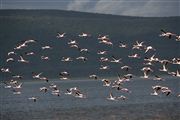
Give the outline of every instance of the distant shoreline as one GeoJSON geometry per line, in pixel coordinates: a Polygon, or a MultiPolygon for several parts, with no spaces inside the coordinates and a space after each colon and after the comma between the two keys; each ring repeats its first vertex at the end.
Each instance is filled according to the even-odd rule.
{"type": "Polygon", "coordinates": [[[35,11],[50,12],[58,12],[62,13],[63,12],[77,14],[82,14],[91,15],[102,16],[117,17],[117,18],[119,17],[134,18],[173,18],[180,17],[180,16],[170,16],[156,17],[139,16],[134,16],[120,15],[109,14],[97,13],[84,12],[80,11],[65,10],[55,9],[0,9],[0,11],[10,11],[14,12],[15,11],[20,12],[35,11]]]}

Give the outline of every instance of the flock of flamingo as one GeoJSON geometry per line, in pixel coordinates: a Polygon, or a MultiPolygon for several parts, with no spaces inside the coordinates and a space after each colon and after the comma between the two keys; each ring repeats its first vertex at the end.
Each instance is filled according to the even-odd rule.
{"type": "MultiPolygon", "coordinates": [[[[129,89],[124,87],[123,84],[133,79],[135,75],[128,72],[133,68],[129,65],[123,65],[122,58],[118,58],[112,54],[110,58],[106,57],[107,54],[110,54],[105,50],[98,50],[96,54],[99,56],[99,62],[103,64],[97,69],[103,71],[112,69],[108,64],[114,64],[121,65],[119,69],[121,69],[127,74],[121,75],[117,73],[117,80],[111,80],[106,78],[100,79],[99,75],[93,74],[89,74],[88,79],[101,80],[103,86],[112,88],[113,89],[130,94],[131,92],[129,89]]],[[[156,72],[150,67],[157,63],[163,67],[158,70],[167,74],[176,77],[180,77],[179,70],[175,71],[170,71],[167,66],[169,64],[177,65],[179,68],[180,62],[180,58],[174,58],[169,60],[167,59],[161,59],[156,57],[155,53],[150,57],[144,57],[144,67],[139,71],[142,71],[144,75],[140,78],[146,79],[150,79],[150,74],[154,72],[153,78],[151,79],[159,81],[164,81],[165,79],[155,74],[156,72]]],[[[48,87],[43,86],[39,88],[39,91],[44,93],[49,92],[53,95],[61,96],[61,94],[70,95],[77,98],[87,98],[87,95],[81,90],[77,87],[67,88],[65,92],[62,92],[58,86],[54,83],[50,83],[48,77],[44,77],[43,72],[31,72],[32,76],[32,79],[45,81],[48,85],[48,87]]],[[[9,66],[15,62],[19,62],[21,64],[30,64],[31,62],[26,58],[36,55],[36,52],[32,51],[18,54],[22,49],[25,49],[31,45],[29,44],[35,45],[33,44],[38,44],[39,41],[31,39],[27,40],[21,41],[15,46],[13,50],[7,53],[8,59],[7,57],[6,62],[9,66]],[[19,58],[16,61],[15,56],[19,58]]],[[[24,79],[24,76],[20,74],[14,75],[14,74],[10,67],[2,67],[0,71],[4,74],[10,74],[13,78],[9,80],[4,80],[4,87],[11,90],[13,94],[17,95],[21,95],[22,91],[23,83],[17,80],[24,79]]],[[[75,58],[70,56],[61,58],[61,62],[68,63],[66,62],[81,61],[84,63],[88,61],[88,57],[83,56],[91,51],[87,48],[81,48],[77,40],[69,40],[67,43],[70,49],[79,51],[82,55],[75,58]]],[[[119,42],[118,49],[127,49],[144,51],[144,54],[148,54],[149,51],[156,52],[158,51],[152,46],[146,45],[144,41],[136,41],[136,43],[131,47],[124,42],[119,42]]],[[[166,86],[156,85],[151,87],[153,92],[149,94],[157,96],[161,94],[167,96],[171,94],[172,90],[166,86]]],[[[99,35],[97,38],[97,44],[101,44],[109,46],[114,46],[112,41],[108,35],[99,35]]],[[[176,34],[162,30],[160,31],[163,32],[159,36],[170,40],[174,40],[178,42],[180,41],[180,36],[176,34]]],[[[125,100],[128,98],[124,95],[116,96],[113,95],[112,91],[110,91],[106,99],[113,101],[125,100]]],[[[62,71],[58,73],[61,80],[68,80],[71,75],[68,71],[62,71]]],[[[60,40],[64,40],[69,35],[66,33],[57,33],[56,39],[60,40]]],[[[136,53],[126,56],[130,59],[140,59],[141,55],[136,53]]],[[[92,35],[86,33],[82,33],[77,36],[85,39],[92,36],[92,35]]],[[[42,51],[45,51],[53,49],[53,47],[49,45],[44,45],[46,46],[41,46],[42,51]]],[[[41,55],[39,59],[46,61],[50,61],[50,57],[41,55]]],[[[26,98],[35,102],[39,99],[35,96],[30,96],[26,98]]],[[[180,97],[180,93],[175,96],[180,97]]]]}

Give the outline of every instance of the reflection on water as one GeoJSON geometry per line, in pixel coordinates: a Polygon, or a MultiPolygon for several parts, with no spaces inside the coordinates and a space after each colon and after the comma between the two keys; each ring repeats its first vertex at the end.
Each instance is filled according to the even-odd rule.
{"type": "Polygon", "coordinates": [[[71,96],[67,96],[62,93],[60,97],[56,96],[53,96],[49,93],[39,93],[39,87],[48,86],[47,83],[41,82],[24,82],[21,95],[13,95],[11,91],[7,89],[4,89],[1,84],[1,102],[0,106],[1,110],[1,120],[64,120],[176,120],[180,119],[180,99],[175,96],[179,91],[179,79],[171,79],[163,82],[159,82],[150,80],[134,80],[128,83],[123,86],[129,88],[132,92],[131,94],[116,92],[114,92],[115,95],[119,95],[123,94],[129,98],[125,101],[119,101],[115,102],[106,100],[106,97],[108,97],[109,91],[112,89],[103,86],[101,81],[68,81],[61,82],[55,81],[54,83],[58,85],[61,91],[64,91],[68,88],[76,86],[86,93],[88,97],[87,99],[81,99],[75,98],[71,96]],[[151,96],[150,94],[152,91],[151,86],[157,84],[164,85],[169,87],[173,92],[173,94],[169,96],[159,95],[161,96],[151,96]],[[29,101],[27,98],[32,96],[36,96],[40,99],[36,102],[29,101]]]}

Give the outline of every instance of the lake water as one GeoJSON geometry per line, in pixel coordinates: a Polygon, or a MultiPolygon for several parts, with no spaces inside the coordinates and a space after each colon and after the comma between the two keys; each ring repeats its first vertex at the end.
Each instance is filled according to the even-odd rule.
{"type": "Polygon", "coordinates": [[[10,89],[5,89],[3,84],[1,84],[1,100],[0,104],[1,116],[1,120],[176,120],[180,119],[180,97],[176,97],[180,92],[180,79],[174,77],[172,78],[168,78],[164,81],[159,81],[139,79],[138,78],[124,84],[124,88],[125,87],[132,91],[132,93],[123,93],[111,88],[104,87],[102,81],[94,80],[75,80],[63,81],[53,80],[48,83],[41,81],[31,81],[23,82],[22,93],[21,95],[14,95],[10,89]],[[153,92],[151,85],[160,85],[169,87],[173,92],[168,96],[161,94],[158,96],[152,96],[149,94],[153,92]],[[60,89],[62,91],[60,96],[54,96],[49,92],[45,93],[39,92],[39,88],[45,86],[49,87],[50,82],[56,84],[60,89]],[[75,87],[75,86],[80,88],[81,91],[87,95],[87,99],[74,98],[76,97],[65,95],[66,88],[75,87]],[[106,99],[109,95],[110,90],[116,96],[124,95],[129,99],[122,101],[124,100],[116,101],[109,101],[106,99]],[[32,96],[38,97],[37,103],[27,99],[32,96]]]}

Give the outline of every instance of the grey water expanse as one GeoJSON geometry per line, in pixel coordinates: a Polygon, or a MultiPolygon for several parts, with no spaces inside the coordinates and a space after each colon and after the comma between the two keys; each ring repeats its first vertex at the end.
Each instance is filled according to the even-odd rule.
{"type": "Polygon", "coordinates": [[[22,95],[13,95],[11,90],[5,89],[3,85],[1,85],[1,92],[0,90],[1,98],[0,106],[1,110],[1,120],[176,120],[180,119],[180,98],[177,97],[180,91],[180,82],[178,78],[173,77],[169,77],[164,81],[155,81],[150,79],[146,80],[138,78],[132,79],[132,81],[126,83],[123,85],[133,92],[128,94],[120,92],[121,91],[111,90],[110,88],[102,86],[102,81],[96,80],[85,80],[87,81],[78,80],[74,81],[74,80],[65,81],[55,80],[51,80],[49,84],[41,81],[32,80],[34,81],[23,82],[22,95]],[[152,96],[149,94],[153,92],[151,86],[153,85],[161,85],[169,87],[172,91],[172,94],[168,96],[162,94],[159,96],[152,96]],[[64,93],[66,89],[74,86],[78,87],[87,95],[87,99],[81,99],[66,95],[64,93]],[[50,92],[44,93],[39,92],[39,87],[47,86],[51,83],[55,83],[60,88],[61,92],[61,96],[53,96],[50,92]],[[109,91],[112,91],[115,96],[125,95],[128,99],[124,101],[123,100],[117,101],[109,101],[106,99],[109,95],[109,91]],[[35,96],[39,98],[37,102],[33,102],[27,98],[32,96],[35,96]]]}
{"type": "MultiPolygon", "coordinates": [[[[154,54],[161,59],[171,59],[180,57],[180,53],[176,51],[180,50],[180,44],[174,38],[170,39],[158,36],[161,34],[161,29],[179,34],[180,30],[179,25],[180,17],[135,17],[111,15],[97,14],[79,12],[55,10],[0,10],[0,31],[0,46],[1,67],[10,67],[14,74],[23,74],[27,79],[32,77],[30,72],[43,72],[49,78],[58,78],[58,73],[65,70],[70,72],[72,77],[86,77],[90,74],[95,73],[101,76],[115,76],[119,71],[119,67],[115,64],[111,64],[110,66],[113,70],[109,72],[103,72],[98,69],[101,63],[96,61],[100,59],[99,58],[96,53],[100,50],[107,50],[109,59],[113,55],[118,58],[122,58],[123,65],[129,65],[134,68],[131,72],[136,75],[142,75],[142,71],[138,71],[144,66],[142,64],[144,57],[149,57],[154,54]],[[24,53],[32,51],[35,52],[36,56],[30,57],[24,57],[30,61],[30,65],[19,64],[17,61],[12,64],[6,62],[8,52],[12,51],[17,44],[24,40],[28,40],[29,39],[37,40],[37,44],[32,44],[28,46],[28,48],[16,51],[18,55],[24,55],[24,53]],[[157,51],[151,51],[145,54],[140,51],[133,51],[131,48],[136,41],[144,41],[144,45],[152,45],[157,51]],[[75,58],[81,55],[88,57],[88,61],[86,63],[74,62],[66,64],[60,61],[62,57],[70,57],[75,58]],[[71,40],[76,40],[81,48],[87,48],[90,52],[87,54],[81,54],[77,51],[69,48],[67,43],[71,40]],[[99,44],[97,39],[100,34],[109,36],[113,44],[113,47],[99,44]],[[127,56],[136,53],[141,54],[141,60],[133,60],[128,58],[127,56]],[[91,37],[84,39],[77,36],[83,32],[91,34],[91,37]],[[41,51],[41,46],[49,45],[53,47],[53,49],[48,51],[41,51]],[[66,31],[66,37],[63,39],[57,39],[56,37],[57,33],[62,33],[66,31]],[[123,49],[118,47],[120,41],[128,45],[128,49],[123,49]],[[46,62],[40,59],[41,55],[49,56],[50,60],[46,62]]],[[[6,80],[11,78],[11,75],[0,73],[1,77],[0,80],[6,80]]],[[[176,71],[178,66],[168,65],[170,71],[176,71]]],[[[156,64],[155,69],[161,68],[160,64],[156,64]]],[[[164,74],[163,72],[159,72],[156,74],[164,74]]],[[[19,59],[19,57],[15,57],[15,59],[19,59]]]]}

